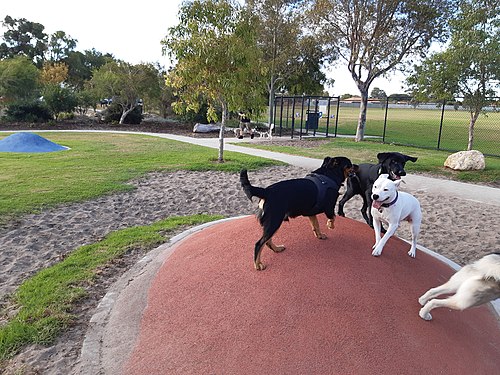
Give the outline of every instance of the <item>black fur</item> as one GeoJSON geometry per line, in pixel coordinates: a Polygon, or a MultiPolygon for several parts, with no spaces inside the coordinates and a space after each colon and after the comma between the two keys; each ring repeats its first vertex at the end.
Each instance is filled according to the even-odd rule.
{"type": "Polygon", "coordinates": [[[343,208],[346,202],[354,196],[360,194],[363,200],[363,204],[361,211],[363,217],[368,224],[373,227],[373,220],[370,209],[372,202],[371,193],[373,184],[380,174],[389,174],[389,178],[393,180],[400,179],[400,177],[406,175],[404,168],[407,161],[417,162],[417,158],[409,156],[396,152],[384,152],[377,155],[379,164],[360,164],[355,176],[352,176],[347,179],[347,184],[346,191],[339,203],[338,212],[339,216],[345,216],[343,208]]]}
{"type": "Polygon", "coordinates": [[[262,269],[258,263],[263,245],[267,243],[270,248],[269,242],[284,220],[300,216],[314,216],[323,212],[328,218],[333,220],[335,215],[334,211],[339,194],[339,188],[353,166],[350,160],[344,157],[337,157],[333,158],[327,157],[320,168],[312,173],[328,177],[329,186],[324,194],[320,194],[317,185],[314,181],[308,178],[303,178],[280,181],[265,188],[251,186],[246,169],[240,172],[240,181],[245,194],[250,199],[255,196],[265,201],[258,215],[259,221],[263,228],[262,237],[255,243],[254,261],[257,269],[262,269]],[[324,195],[324,202],[318,205],[317,199],[319,195],[324,195]]]}

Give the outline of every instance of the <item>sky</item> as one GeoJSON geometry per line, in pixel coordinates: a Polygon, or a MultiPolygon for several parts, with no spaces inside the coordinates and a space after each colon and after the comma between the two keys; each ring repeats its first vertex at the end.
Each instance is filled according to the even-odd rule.
{"type": "MultiPolygon", "coordinates": [[[[60,30],[78,41],[76,50],[82,51],[94,48],[100,52],[113,54],[115,58],[134,64],[142,62],[158,63],[163,66],[168,67],[170,62],[168,57],[162,55],[161,41],[166,35],[169,27],[175,26],[178,22],[177,17],[178,10],[181,0],[140,0],[136,2],[121,2],[110,0],[105,1],[89,0],[75,3],[67,0],[11,0],[2,2],[0,9],[0,22],[8,15],[15,19],[25,18],[29,21],[39,23],[45,26],[45,33],[49,35],[60,30]]],[[[359,93],[345,65],[340,63],[337,67],[325,70],[327,77],[335,79],[334,87],[328,87],[329,95],[336,96],[348,93],[355,95],[359,93]]],[[[402,74],[398,73],[392,75],[390,79],[378,78],[371,84],[370,91],[376,87],[385,91],[387,95],[405,92],[402,88],[404,78],[402,74]]],[[[7,30],[0,25],[1,35],[7,30]]]]}

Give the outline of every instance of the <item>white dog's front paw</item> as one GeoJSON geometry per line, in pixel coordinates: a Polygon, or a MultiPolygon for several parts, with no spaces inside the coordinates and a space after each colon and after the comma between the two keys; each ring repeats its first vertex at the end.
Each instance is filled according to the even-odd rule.
{"type": "Polygon", "coordinates": [[[416,251],[412,249],[408,252],[408,255],[413,258],[417,257],[416,256],[416,251]]]}
{"type": "Polygon", "coordinates": [[[423,308],[419,311],[419,316],[423,319],[427,321],[433,320],[432,319],[432,315],[430,313],[426,313],[423,308]]]}
{"type": "Polygon", "coordinates": [[[382,249],[378,247],[375,247],[372,252],[372,255],[375,256],[380,256],[381,252],[382,254],[382,249]]]}
{"type": "Polygon", "coordinates": [[[427,303],[427,299],[423,296],[421,296],[418,300],[419,304],[422,306],[423,306],[427,303]]]}

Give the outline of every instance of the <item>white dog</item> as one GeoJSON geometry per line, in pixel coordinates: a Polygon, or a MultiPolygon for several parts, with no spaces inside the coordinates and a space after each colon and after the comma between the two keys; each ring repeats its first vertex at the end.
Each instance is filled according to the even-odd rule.
{"type": "Polygon", "coordinates": [[[378,179],[374,183],[372,189],[372,197],[373,201],[371,211],[376,240],[372,252],[372,256],[379,256],[382,252],[384,246],[388,240],[396,231],[401,221],[405,220],[411,223],[411,233],[412,239],[411,248],[408,254],[414,258],[416,254],[416,243],[420,229],[422,216],[419,202],[413,195],[403,192],[397,190],[402,180],[391,181],[388,174],[381,174],[378,179]],[[389,226],[383,238],[381,236],[381,224],[382,222],[389,226]]]}
{"type": "Polygon", "coordinates": [[[500,297],[500,253],[493,253],[483,257],[475,262],[462,268],[450,278],[448,282],[436,288],[432,288],[419,298],[419,303],[423,306],[418,314],[422,319],[431,320],[432,318],[430,311],[435,308],[444,307],[457,310],[461,310],[480,305],[500,297]],[[455,292],[455,294],[445,299],[432,299],[442,294],[450,294],[455,292]]]}

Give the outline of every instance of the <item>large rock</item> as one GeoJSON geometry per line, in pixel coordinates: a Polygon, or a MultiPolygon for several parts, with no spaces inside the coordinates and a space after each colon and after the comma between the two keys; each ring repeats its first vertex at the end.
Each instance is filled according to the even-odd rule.
{"type": "Polygon", "coordinates": [[[208,124],[196,123],[193,129],[193,132],[196,133],[202,133],[219,132],[220,130],[220,125],[214,124],[208,124]]]}
{"type": "Polygon", "coordinates": [[[454,170],[483,170],[485,167],[485,160],[484,156],[481,152],[474,150],[469,151],[462,151],[449,155],[444,164],[444,166],[450,168],[454,170]]]}

